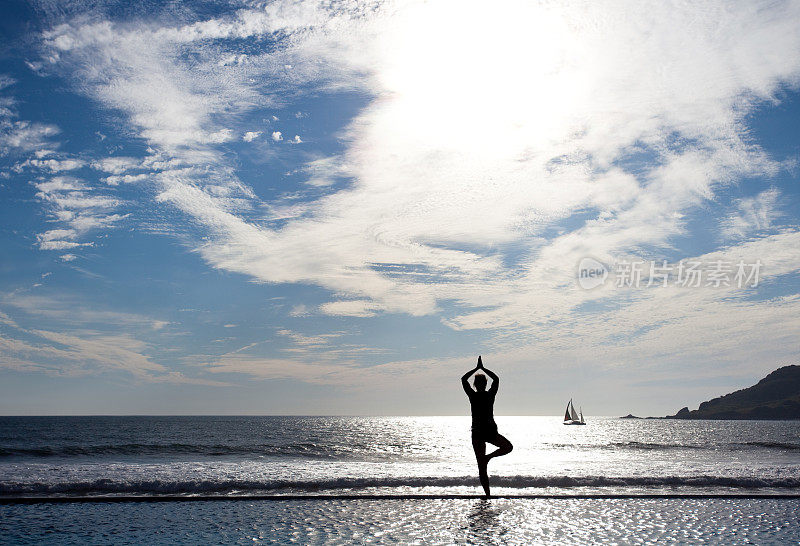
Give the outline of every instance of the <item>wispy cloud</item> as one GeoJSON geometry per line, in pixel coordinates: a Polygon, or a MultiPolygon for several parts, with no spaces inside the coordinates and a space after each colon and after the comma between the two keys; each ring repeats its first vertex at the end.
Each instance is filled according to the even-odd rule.
{"type": "MultiPolygon", "coordinates": [[[[102,228],[108,229],[128,215],[114,212],[122,202],[110,195],[105,195],[72,174],[88,165],[86,160],[58,151],[60,144],[54,138],[62,132],[54,125],[15,120],[17,113],[11,109],[0,113],[0,154],[24,159],[11,166],[10,170],[16,173],[33,173],[35,177],[33,184],[37,191],[36,196],[44,205],[51,222],[59,226],[37,234],[36,239],[41,250],[64,251],[93,246],[93,241],[79,240],[102,228]]],[[[119,170],[123,164],[119,159],[107,159],[94,163],[95,168],[102,166],[119,170]]],[[[68,261],[74,258],[74,254],[64,254],[63,259],[68,261]]],[[[5,90],[8,94],[13,88],[5,90]]]]}
{"type": "Polygon", "coordinates": [[[771,227],[775,220],[781,215],[778,204],[780,193],[775,187],[760,193],[754,197],[738,199],[734,206],[734,210],[726,217],[722,219],[722,235],[728,238],[743,238],[749,235],[763,232],[771,227]]]}
{"type": "Polygon", "coordinates": [[[0,126],[0,145],[6,153],[12,149],[22,152],[32,152],[42,149],[42,147],[49,145],[49,138],[59,133],[59,129],[54,125],[38,123],[33,123],[26,121],[4,121],[0,126]]]}
{"type": "Polygon", "coordinates": [[[67,250],[85,246],[93,246],[93,241],[77,241],[89,232],[110,228],[128,216],[114,212],[122,204],[120,200],[101,194],[78,179],[69,177],[54,177],[45,182],[35,184],[38,190],[37,197],[46,204],[52,219],[63,227],[46,231],[36,236],[41,250],[67,250]]]}
{"type": "Polygon", "coordinates": [[[75,301],[20,294],[3,294],[0,301],[5,308],[13,308],[22,319],[14,320],[7,313],[0,312],[0,324],[5,324],[7,332],[0,333],[0,368],[22,371],[37,372],[60,376],[75,376],[96,375],[111,372],[122,372],[139,381],[197,384],[202,385],[223,385],[227,383],[201,377],[189,376],[157,362],[147,354],[154,349],[150,344],[135,337],[141,330],[154,332],[166,327],[167,322],[131,314],[93,309],[75,301]],[[20,324],[21,320],[29,321],[32,317],[40,324],[44,319],[54,324],[52,329],[25,327],[20,324]]]}

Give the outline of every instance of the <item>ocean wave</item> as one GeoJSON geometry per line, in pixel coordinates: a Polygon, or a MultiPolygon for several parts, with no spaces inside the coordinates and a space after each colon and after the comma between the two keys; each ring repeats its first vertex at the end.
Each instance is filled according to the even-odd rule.
{"type": "Polygon", "coordinates": [[[661,450],[684,449],[708,449],[712,446],[704,445],[676,443],[672,444],[632,441],[626,441],[624,442],[612,442],[604,444],[580,443],[550,443],[544,444],[547,448],[562,449],[595,449],[612,450],[621,449],[644,450],[661,450]]]}
{"type": "Polygon", "coordinates": [[[750,442],[744,442],[735,445],[758,448],[762,448],[793,451],[800,450],[800,444],[785,442],[759,441],[754,441],[750,442]]]}
{"type": "Polygon", "coordinates": [[[0,447],[0,458],[17,457],[84,457],[117,455],[126,456],[184,454],[214,456],[252,455],[259,456],[299,456],[311,458],[332,458],[341,454],[352,455],[352,451],[324,446],[308,442],[282,446],[270,445],[213,445],[170,443],[166,444],[150,443],[113,444],[68,446],[0,447]]]}
{"type": "MultiPolygon", "coordinates": [[[[17,458],[61,458],[84,457],[196,455],[206,457],[246,456],[259,457],[300,457],[310,459],[333,459],[361,456],[377,459],[396,457],[399,451],[377,449],[375,445],[340,445],[323,442],[302,442],[293,444],[278,445],[274,444],[247,444],[243,445],[179,443],[139,443],[80,445],[0,446],[0,459],[17,458]]],[[[624,441],[601,444],[587,443],[542,443],[543,448],[557,450],[573,449],[655,451],[678,450],[757,449],[800,451],[800,444],[787,442],[757,441],[723,444],[660,443],[656,442],[624,441]]]]}
{"type": "Polygon", "coordinates": [[[756,441],[718,444],[712,443],[703,444],[679,443],[666,443],[631,441],[613,442],[603,444],[581,443],[552,443],[544,444],[547,448],[558,449],[590,449],[613,450],[621,449],[640,450],[706,450],[733,449],[764,449],[787,450],[791,451],[800,450],[800,444],[787,442],[765,441],[756,441]]]}
{"type": "MultiPolygon", "coordinates": [[[[87,481],[44,483],[40,482],[0,482],[0,496],[60,496],[111,495],[173,495],[244,494],[262,492],[314,492],[371,489],[377,488],[470,487],[480,486],[477,478],[472,476],[455,476],[451,477],[348,477],[314,480],[248,480],[238,479],[216,480],[180,480],[172,481],[158,480],[117,481],[110,479],[98,479],[87,481]]],[[[715,476],[658,476],[617,477],[595,476],[517,476],[492,476],[492,486],[516,489],[531,488],[646,488],[669,487],[702,488],[764,489],[800,489],[800,478],[731,477],[715,476]]]]}

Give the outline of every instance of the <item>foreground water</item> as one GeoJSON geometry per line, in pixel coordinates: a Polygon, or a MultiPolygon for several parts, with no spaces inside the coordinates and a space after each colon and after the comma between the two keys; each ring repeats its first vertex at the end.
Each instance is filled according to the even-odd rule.
{"type": "Polygon", "coordinates": [[[5,544],[213,544],[223,543],[374,544],[648,544],[796,544],[800,536],[797,517],[800,501],[785,499],[746,499],[703,500],[701,499],[590,499],[396,500],[209,501],[149,503],[0,506],[0,537],[5,544]]]}
{"type": "MultiPolygon", "coordinates": [[[[0,417],[0,496],[177,495],[222,495],[304,493],[392,494],[417,493],[476,493],[475,463],[469,440],[469,418],[463,417],[0,417]]],[[[500,430],[516,445],[513,453],[490,464],[494,493],[703,493],[797,493],[800,488],[800,422],[628,420],[591,417],[587,426],[563,426],[558,417],[497,417],[500,430]]]]}

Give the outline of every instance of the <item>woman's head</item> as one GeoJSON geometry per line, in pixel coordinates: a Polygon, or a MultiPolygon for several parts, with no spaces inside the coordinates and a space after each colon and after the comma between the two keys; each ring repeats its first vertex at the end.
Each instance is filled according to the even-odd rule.
{"type": "Polygon", "coordinates": [[[479,374],[474,375],[474,385],[477,391],[485,391],[487,383],[487,379],[485,375],[479,374]]]}

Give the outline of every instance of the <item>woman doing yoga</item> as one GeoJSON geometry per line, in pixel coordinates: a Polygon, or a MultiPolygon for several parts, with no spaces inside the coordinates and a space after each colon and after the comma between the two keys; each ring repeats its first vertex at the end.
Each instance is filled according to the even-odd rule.
{"type": "Polygon", "coordinates": [[[488,499],[490,493],[488,473],[488,462],[493,458],[508,454],[514,449],[510,441],[499,433],[493,416],[493,406],[499,383],[499,377],[491,371],[483,367],[482,359],[479,355],[477,366],[463,375],[461,379],[463,388],[470,401],[472,417],[472,443],[478,465],[480,482],[488,499]],[[492,444],[498,449],[486,455],[486,443],[492,444]],[[469,385],[468,378],[475,373],[474,382],[474,388],[469,385]],[[492,379],[492,383],[487,391],[487,376],[492,379]],[[486,375],[475,372],[483,371],[486,375]]]}

